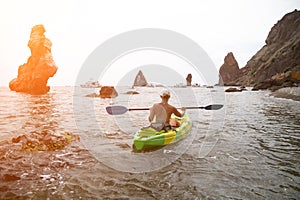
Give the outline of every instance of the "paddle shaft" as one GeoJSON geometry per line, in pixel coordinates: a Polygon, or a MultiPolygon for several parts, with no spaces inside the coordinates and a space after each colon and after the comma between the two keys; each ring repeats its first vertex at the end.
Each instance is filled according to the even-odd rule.
{"type": "Polygon", "coordinates": [[[150,110],[150,108],[128,108],[128,111],[143,110],[150,110]]]}
{"type": "MultiPolygon", "coordinates": [[[[124,106],[109,106],[105,108],[107,109],[106,110],[109,114],[114,115],[118,115],[126,113],[127,111],[144,110],[148,110],[151,108],[128,108],[124,106]]],[[[189,109],[198,109],[213,110],[217,110],[223,107],[223,105],[217,104],[211,104],[213,105],[204,106],[186,107],[184,108],[189,109]]],[[[180,109],[179,107],[178,109],[180,109]]]]}
{"type": "MultiPolygon", "coordinates": [[[[150,108],[128,108],[128,111],[143,110],[150,110],[150,108]]],[[[206,107],[201,106],[199,107],[184,107],[187,109],[203,109],[206,107]]],[[[178,108],[176,109],[180,109],[182,108],[178,108]]]]}

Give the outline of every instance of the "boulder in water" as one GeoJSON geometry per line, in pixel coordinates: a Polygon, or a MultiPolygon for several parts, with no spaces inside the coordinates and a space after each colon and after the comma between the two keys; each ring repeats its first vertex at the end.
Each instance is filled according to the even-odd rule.
{"type": "Polygon", "coordinates": [[[118,94],[114,87],[112,86],[102,86],[100,92],[100,97],[103,98],[113,98],[118,96],[118,94]]]}
{"type": "Polygon", "coordinates": [[[232,87],[227,89],[226,88],[225,92],[242,92],[242,89],[234,88],[236,87],[232,87]]]}
{"type": "Polygon", "coordinates": [[[11,90],[18,92],[22,92],[32,94],[44,94],[48,92],[50,88],[47,84],[49,78],[54,76],[58,68],[55,63],[52,56],[51,52],[51,48],[52,44],[50,40],[44,36],[44,32],[45,34],[45,29],[43,25],[37,25],[32,28],[30,36],[30,41],[29,39],[28,46],[31,51],[31,55],[28,59],[27,63],[20,66],[18,70],[18,77],[10,81],[9,86],[11,90]]]}
{"type": "Polygon", "coordinates": [[[139,94],[139,92],[135,91],[127,91],[126,94],[130,94],[134,95],[135,94],[139,94]]]}
{"type": "Polygon", "coordinates": [[[85,96],[86,97],[100,97],[100,95],[96,93],[92,93],[85,96]]]}

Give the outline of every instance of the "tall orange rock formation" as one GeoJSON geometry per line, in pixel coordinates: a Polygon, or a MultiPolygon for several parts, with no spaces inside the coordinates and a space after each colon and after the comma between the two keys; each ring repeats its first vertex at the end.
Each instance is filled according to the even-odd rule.
{"type": "Polygon", "coordinates": [[[50,88],[47,84],[49,78],[54,76],[58,68],[55,63],[52,56],[51,51],[52,42],[47,38],[46,38],[44,34],[46,30],[43,25],[37,25],[32,28],[28,45],[31,51],[31,55],[28,59],[26,64],[19,66],[18,72],[18,76],[9,82],[9,86],[11,90],[18,92],[22,92],[32,94],[44,94],[48,92],[50,88]]]}

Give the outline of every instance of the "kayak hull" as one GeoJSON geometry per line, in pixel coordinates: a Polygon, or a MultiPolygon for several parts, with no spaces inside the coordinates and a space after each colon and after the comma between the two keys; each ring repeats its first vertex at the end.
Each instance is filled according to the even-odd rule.
{"type": "MultiPolygon", "coordinates": [[[[184,138],[191,133],[192,123],[188,115],[186,114],[181,118],[177,118],[181,125],[177,128],[175,130],[171,130],[167,131],[168,132],[162,131],[158,132],[153,130],[152,132],[147,133],[143,130],[142,129],[137,132],[134,136],[133,143],[135,149],[139,151],[145,149],[163,146],[169,144],[174,143],[184,138]]],[[[176,116],[172,116],[173,119],[176,116]]]]}

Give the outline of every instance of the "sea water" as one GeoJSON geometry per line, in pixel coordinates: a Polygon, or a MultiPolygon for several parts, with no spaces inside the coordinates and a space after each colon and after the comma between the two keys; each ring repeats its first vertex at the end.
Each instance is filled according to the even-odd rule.
{"type": "Polygon", "coordinates": [[[126,94],[131,88],[117,88],[119,95],[116,99],[107,99],[84,97],[86,95],[100,90],[75,87],[52,87],[50,93],[43,95],[31,95],[13,92],[5,87],[0,87],[0,199],[132,199],[174,199],[231,198],[235,199],[296,198],[300,197],[300,102],[272,97],[268,91],[244,91],[240,93],[224,93],[224,87],[207,88],[203,87],[193,88],[169,88],[172,92],[171,103],[177,107],[188,106],[203,106],[215,103],[224,105],[223,109],[212,111],[200,109],[187,111],[193,123],[193,132],[182,141],[155,151],[139,153],[132,152],[132,139],[135,132],[141,127],[149,125],[147,119],[149,111],[132,111],[116,116],[108,115],[105,110],[105,106],[122,105],[128,107],[149,107],[159,100],[160,87],[135,88],[141,94],[133,95],[126,94]],[[62,149],[53,151],[20,151],[19,143],[11,143],[12,138],[33,133],[44,132],[58,134],[66,132],[78,135],[81,140],[72,142],[62,149]]]}

